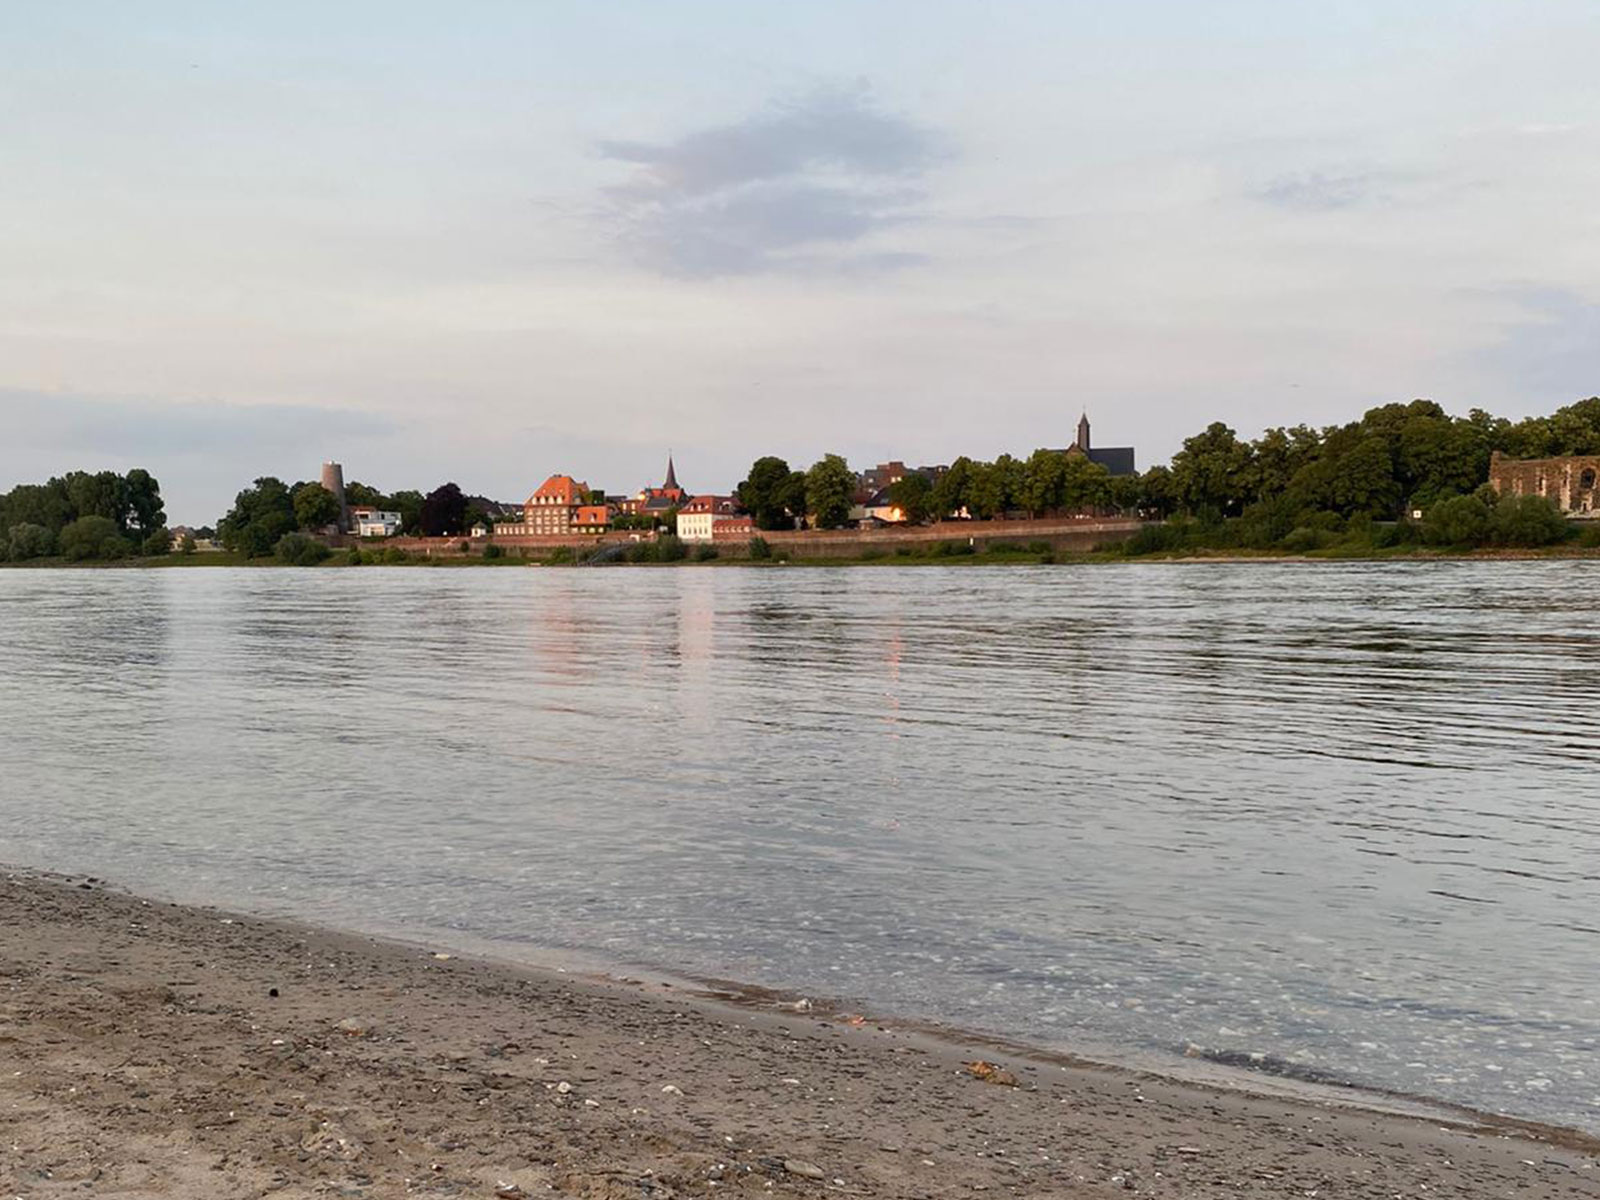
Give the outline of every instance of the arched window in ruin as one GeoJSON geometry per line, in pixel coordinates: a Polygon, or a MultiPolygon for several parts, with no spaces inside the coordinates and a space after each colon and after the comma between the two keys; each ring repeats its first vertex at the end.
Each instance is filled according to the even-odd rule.
{"type": "Polygon", "coordinates": [[[1586,468],[1580,473],[1579,486],[1582,490],[1590,490],[1594,488],[1596,483],[1596,471],[1591,468],[1586,468]]]}

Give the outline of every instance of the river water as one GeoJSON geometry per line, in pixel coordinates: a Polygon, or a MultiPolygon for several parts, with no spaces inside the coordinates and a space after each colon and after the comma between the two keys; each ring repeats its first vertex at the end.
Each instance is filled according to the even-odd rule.
{"type": "Polygon", "coordinates": [[[493,943],[510,957],[592,956],[616,964],[746,981],[1093,1053],[1175,1056],[1190,1048],[1600,1131],[1600,567],[1580,562],[1361,565],[1227,564],[954,568],[0,571],[0,861],[98,874],[139,890],[360,928],[493,943]]]}

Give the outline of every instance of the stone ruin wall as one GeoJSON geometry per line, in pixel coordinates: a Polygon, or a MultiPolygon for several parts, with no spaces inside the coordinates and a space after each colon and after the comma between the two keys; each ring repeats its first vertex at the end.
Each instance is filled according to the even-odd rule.
{"type": "Polygon", "coordinates": [[[1501,496],[1540,495],[1552,500],[1563,513],[1572,516],[1600,516],[1600,456],[1569,456],[1531,460],[1507,459],[1496,452],[1491,459],[1489,482],[1501,496]]]}

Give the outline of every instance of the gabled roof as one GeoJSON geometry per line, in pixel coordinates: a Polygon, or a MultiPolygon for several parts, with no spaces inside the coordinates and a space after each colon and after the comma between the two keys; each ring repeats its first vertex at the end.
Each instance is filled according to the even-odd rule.
{"type": "Polygon", "coordinates": [[[579,504],[584,493],[588,491],[587,485],[575,480],[571,476],[558,474],[550,477],[529,497],[529,503],[538,500],[553,501],[570,506],[579,504]]]}

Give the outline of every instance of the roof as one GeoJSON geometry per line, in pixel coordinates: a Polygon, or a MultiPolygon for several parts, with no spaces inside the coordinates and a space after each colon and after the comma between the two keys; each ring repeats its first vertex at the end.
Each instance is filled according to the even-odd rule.
{"type": "Polygon", "coordinates": [[[732,514],[737,509],[732,496],[703,495],[694,497],[684,502],[680,511],[686,513],[703,513],[732,514]]]}
{"type": "Polygon", "coordinates": [[[586,485],[577,481],[570,476],[557,474],[550,477],[529,498],[531,502],[537,499],[552,500],[571,506],[579,504],[583,494],[589,490],[586,485]]]}

